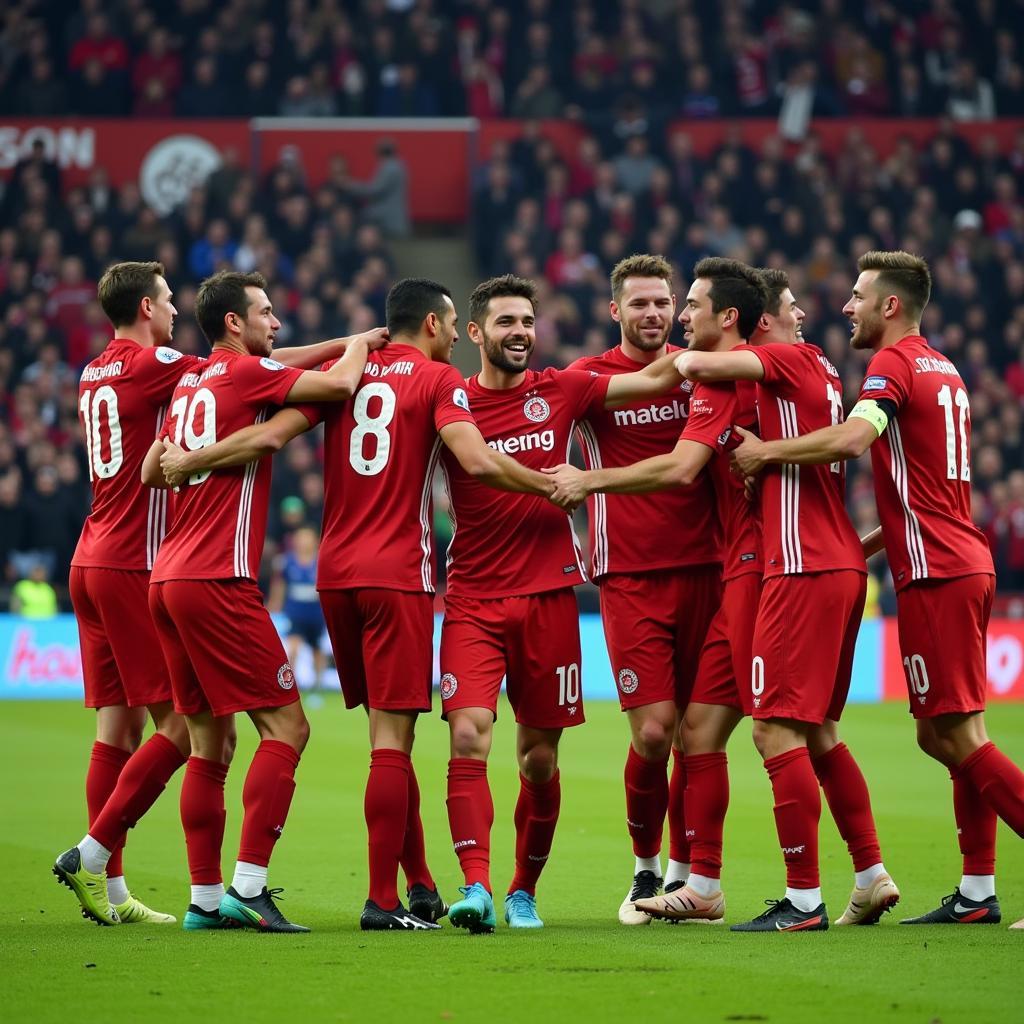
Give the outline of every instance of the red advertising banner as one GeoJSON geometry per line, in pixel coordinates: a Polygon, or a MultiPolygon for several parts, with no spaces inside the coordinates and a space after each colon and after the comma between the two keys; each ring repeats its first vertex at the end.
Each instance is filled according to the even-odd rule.
{"type": "MultiPolygon", "coordinates": [[[[987,650],[988,700],[992,701],[1024,699],[1024,620],[992,619],[989,624],[987,650]]],[[[884,624],[883,649],[883,699],[907,699],[906,677],[899,646],[896,619],[887,619],[884,624]]]]}

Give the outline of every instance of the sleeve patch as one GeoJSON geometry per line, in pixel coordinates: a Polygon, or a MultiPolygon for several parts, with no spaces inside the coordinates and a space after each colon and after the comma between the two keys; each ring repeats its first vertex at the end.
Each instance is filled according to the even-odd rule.
{"type": "Polygon", "coordinates": [[[278,371],[285,368],[284,364],[282,364],[270,358],[265,357],[260,359],[260,365],[267,370],[278,371]]]}
{"type": "Polygon", "coordinates": [[[883,376],[873,375],[868,377],[863,381],[862,391],[871,391],[884,390],[888,385],[888,378],[883,376]]]}
{"type": "Polygon", "coordinates": [[[874,427],[878,436],[882,434],[888,426],[889,418],[887,414],[876,401],[864,399],[858,402],[849,415],[848,419],[857,418],[864,419],[874,427]]]}
{"type": "Polygon", "coordinates": [[[470,406],[467,393],[463,388],[459,387],[454,390],[452,400],[455,405],[467,411],[470,411],[470,406]]]}
{"type": "Polygon", "coordinates": [[[160,362],[166,364],[171,364],[182,358],[182,353],[174,349],[165,346],[161,346],[155,349],[155,358],[160,362]]]}

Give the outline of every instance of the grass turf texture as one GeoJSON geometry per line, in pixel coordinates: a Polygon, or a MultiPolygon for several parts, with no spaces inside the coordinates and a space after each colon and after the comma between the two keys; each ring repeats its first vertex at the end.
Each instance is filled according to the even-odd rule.
{"type": "MultiPolygon", "coordinates": [[[[870,782],[886,863],[902,890],[903,902],[877,927],[813,934],[749,936],[705,926],[622,927],[615,915],[632,873],[621,780],[627,741],[626,723],[615,705],[591,703],[586,726],[567,732],[562,751],[562,817],[537,901],[547,928],[537,933],[511,933],[501,920],[500,902],[512,872],[512,815],[517,789],[511,714],[502,707],[489,771],[497,810],[492,846],[499,929],[493,936],[471,936],[445,923],[439,934],[360,933],[357,926],[367,877],[362,796],[368,761],[364,720],[332,698],[311,713],[312,741],[299,769],[295,803],[271,867],[270,884],[286,886],[284,913],[315,930],[304,937],[231,932],[184,933],[179,927],[100,928],[79,918],[76,901],[49,873],[54,856],[79,839],[85,827],[82,781],[91,742],[91,713],[69,704],[5,704],[0,722],[4,766],[2,862],[8,883],[0,910],[3,1017],[9,1021],[242,1019],[256,1021],[448,1020],[497,1022],[535,1020],[861,1021],[1019,1021],[1023,932],[1007,932],[1006,925],[1024,916],[1024,845],[1000,824],[998,890],[1004,914],[1003,926],[899,928],[896,919],[932,909],[960,878],[960,864],[951,816],[950,784],[943,770],[916,751],[911,720],[901,706],[850,707],[842,730],[870,782]]],[[[770,787],[743,727],[731,747],[732,801],[726,835],[727,921],[737,922],[761,912],[763,898],[783,895],[784,876],[772,819],[770,787]]],[[[144,902],[182,917],[188,898],[185,853],[176,809],[180,775],[130,838],[125,859],[128,883],[144,902]]],[[[450,844],[444,800],[448,732],[435,716],[420,720],[416,757],[430,861],[444,897],[454,900],[461,877],[450,844]]],[[[845,907],[852,880],[850,862],[826,809],[822,822],[823,891],[833,922],[845,907]]],[[[255,740],[250,724],[239,719],[240,745],[229,781],[224,870],[230,881],[241,816],[240,791],[255,740]]],[[[989,731],[1016,762],[1024,763],[1024,705],[992,708],[989,731]]]]}

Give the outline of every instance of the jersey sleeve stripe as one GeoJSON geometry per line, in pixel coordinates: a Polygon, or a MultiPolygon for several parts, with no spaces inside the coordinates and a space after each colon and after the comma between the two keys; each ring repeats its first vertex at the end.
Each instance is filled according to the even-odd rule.
{"type": "MultiPolygon", "coordinates": [[[[781,471],[781,536],[784,564],[784,574],[799,574],[803,572],[802,553],[799,528],[800,466],[793,464],[783,464],[781,471]]],[[[798,436],[798,429],[795,402],[777,399],[783,438],[790,438],[798,436]]]]}
{"type": "MultiPolygon", "coordinates": [[[[575,555],[577,567],[581,575],[581,581],[586,582],[588,579],[583,552],[574,526],[572,514],[567,513],[566,517],[575,555]]],[[[565,453],[565,462],[569,463],[572,440],[572,432],[570,432],[567,441],[565,453]]]]}
{"type": "MultiPolygon", "coordinates": [[[[592,572],[595,577],[608,572],[609,563],[606,496],[604,493],[595,493],[592,505],[593,520],[591,527],[594,548],[592,572]]],[[[597,469],[603,466],[600,449],[595,432],[588,422],[580,422],[577,427],[577,434],[588,457],[590,468],[597,469]]]]}
{"type": "MultiPolygon", "coordinates": [[[[252,501],[256,477],[259,469],[259,460],[254,460],[245,467],[239,502],[239,509],[236,521],[234,570],[237,577],[249,577],[249,548],[252,501]]],[[[263,409],[255,419],[255,423],[262,423],[266,418],[267,410],[263,409]]]]}
{"type": "Polygon", "coordinates": [[[419,510],[421,529],[421,547],[423,554],[421,565],[421,579],[424,591],[428,593],[433,592],[434,588],[432,581],[432,525],[430,516],[433,476],[439,458],[442,442],[438,436],[435,441],[428,460],[421,497],[419,510]]]}
{"type": "Polygon", "coordinates": [[[901,435],[897,420],[892,419],[888,433],[888,438],[892,459],[892,478],[896,487],[904,513],[905,529],[905,537],[912,570],[912,578],[916,580],[929,577],[928,567],[920,524],[917,516],[910,504],[909,495],[909,473],[901,435]]]}

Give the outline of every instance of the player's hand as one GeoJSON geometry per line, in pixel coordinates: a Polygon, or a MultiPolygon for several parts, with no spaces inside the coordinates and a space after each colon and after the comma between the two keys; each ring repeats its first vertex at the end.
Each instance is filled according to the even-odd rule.
{"type": "Polygon", "coordinates": [[[164,451],[160,458],[160,466],[169,487],[176,488],[185,482],[189,474],[186,467],[187,451],[165,438],[163,441],[164,451]]]}
{"type": "Polygon", "coordinates": [[[356,336],[356,339],[366,341],[369,351],[376,351],[386,346],[390,340],[388,331],[386,327],[377,327],[356,336]]]}
{"type": "Polygon", "coordinates": [[[749,476],[744,478],[744,497],[750,503],[756,502],[758,497],[759,482],[760,478],[755,476],[749,476]]]}
{"type": "Polygon", "coordinates": [[[588,494],[584,472],[568,464],[564,464],[554,467],[543,467],[542,472],[549,476],[554,488],[548,499],[558,506],[569,511],[573,511],[584,501],[588,494]]]}
{"type": "Polygon", "coordinates": [[[764,443],[753,433],[739,426],[734,426],[733,430],[734,436],[741,438],[741,442],[731,453],[731,466],[733,471],[745,477],[755,476],[760,473],[766,463],[763,456],[764,443]]]}

